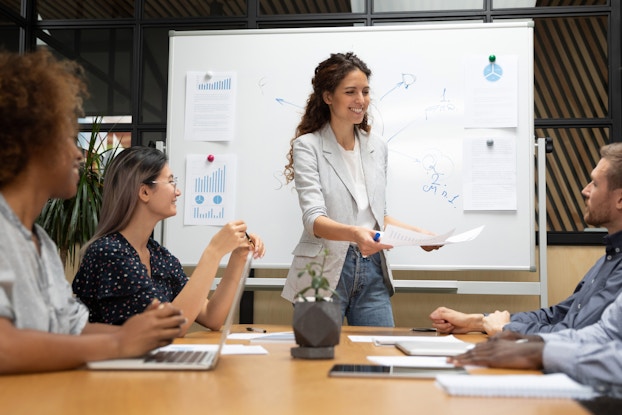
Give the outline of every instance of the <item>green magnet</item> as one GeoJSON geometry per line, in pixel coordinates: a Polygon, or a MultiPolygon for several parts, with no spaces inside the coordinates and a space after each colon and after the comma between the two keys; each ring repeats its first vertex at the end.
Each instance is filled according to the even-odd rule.
{"type": "Polygon", "coordinates": [[[489,56],[489,61],[492,63],[494,63],[496,59],[496,56],[493,54],[489,56]]]}

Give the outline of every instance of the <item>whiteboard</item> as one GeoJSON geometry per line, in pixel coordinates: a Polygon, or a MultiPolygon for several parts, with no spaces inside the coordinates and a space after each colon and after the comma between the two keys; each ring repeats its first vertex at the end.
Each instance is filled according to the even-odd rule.
{"type": "MultiPolygon", "coordinates": [[[[458,233],[483,225],[484,229],[476,240],[446,246],[436,252],[425,252],[417,247],[396,247],[388,253],[393,270],[535,270],[535,250],[533,78],[533,23],[529,21],[498,23],[434,24],[380,27],[170,32],[169,88],[166,150],[171,168],[179,177],[179,187],[184,190],[187,155],[236,156],[235,217],[247,221],[249,231],[261,235],[267,247],[266,257],[253,263],[256,268],[287,268],[302,230],[301,213],[293,183],[285,185],[283,171],[290,142],[311,89],[311,80],[315,67],[332,53],[353,51],[372,69],[370,114],[373,131],[383,136],[389,146],[388,195],[388,213],[398,219],[441,234],[453,229],[458,233]],[[510,210],[464,210],[464,142],[490,136],[514,143],[516,163],[516,207],[510,210]],[[185,139],[186,75],[195,71],[235,73],[234,133],[231,141],[193,141],[185,139]],[[474,62],[486,66],[491,53],[500,61],[505,57],[515,60],[517,83],[516,125],[509,127],[466,128],[465,104],[470,86],[465,84],[466,70],[474,62]]],[[[215,226],[184,225],[184,194],[177,201],[177,215],[164,221],[162,242],[186,265],[196,264],[204,248],[219,228],[215,226]]]]}

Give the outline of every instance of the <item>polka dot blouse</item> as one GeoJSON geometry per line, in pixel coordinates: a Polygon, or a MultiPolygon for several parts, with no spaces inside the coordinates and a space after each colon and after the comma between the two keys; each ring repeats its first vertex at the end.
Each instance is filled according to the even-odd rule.
{"type": "Polygon", "coordinates": [[[113,233],[99,239],[90,245],[85,254],[73,282],[73,291],[82,302],[88,307],[90,312],[89,321],[121,325],[130,317],[141,312],[156,298],[163,302],[170,302],[177,296],[188,280],[178,259],[153,239],[149,240],[147,245],[150,255],[151,276],[148,275],[147,269],[141,261],[137,252],[120,233],[113,233]]]}

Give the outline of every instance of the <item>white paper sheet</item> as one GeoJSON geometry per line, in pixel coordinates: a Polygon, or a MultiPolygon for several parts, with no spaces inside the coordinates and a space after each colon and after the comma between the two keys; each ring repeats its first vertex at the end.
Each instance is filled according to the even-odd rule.
{"type": "Polygon", "coordinates": [[[395,246],[424,246],[443,245],[469,241],[474,239],[480,234],[484,227],[484,225],[453,236],[455,229],[440,235],[429,235],[416,232],[392,225],[387,225],[385,231],[380,233],[380,237],[379,241],[385,244],[395,246]]]}
{"type": "Polygon", "coordinates": [[[463,146],[463,176],[464,210],[517,210],[517,158],[515,137],[479,137],[477,138],[465,138],[463,146]]]}
{"type": "Polygon", "coordinates": [[[447,357],[415,356],[367,356],[367,359],[377,364],[388,366],[414,367],[427,368],[451,368],[456,367],[452,364],[447,362],[447,357]]]}
{"type": "Polygon", "coordinates": [[[354,335],[349,335],[348,338],[353,342],[371,342],[378,346],[385,345],[394,345],[398,341],[409,341],[432,342],[463,342],[452,335],[442,336],[376,336],[354,335]]]}
{"type": "Polygon", "coordinates": [[[248,333],[233,333],[229,334],[228,339],[245,340],[249,340],[254,343],[269,342],[295,342],[294,332],[280,332],[266,333],[250,332],[248,333]]]}
{"type": "Polygon", "coordinates": [[[186,159],[186,171],[184,192],[182,196],[185,202],[184,215],[184,225],[210,225],[221,226],[234,219],[234,214],[236,206],[236,188],[237,156],[233,154],[215,154],[210,162],[207,154],[187,154],[186,159]]]}
{"type": "Polygon", "coordinates": [[[436,384],[450,395],[465,396],[506,397],[586,399],[591,399],[598,395],[590,386],[580,384],[563,373],[540,375],[475,375],[467,377],[462,377],[454,375],[439,375],[436,379],[436,384]]]}
{"type": "Polygon", "coordinates": [[[466,122],[465,128],[515,128],[518,124],[518,56],[512,55],[499,55],[491,62],[488,55],[474,55],[467,58],[465,74],[465,108],[466,122]]]}
{"type": "Polygon", "coordinates": [[[232,72],[223,72],[217,73],[190,71],[186,76],[185,139],[195,141],[231,141],[234,136],[236,105],[236,74],[232,72]]]}

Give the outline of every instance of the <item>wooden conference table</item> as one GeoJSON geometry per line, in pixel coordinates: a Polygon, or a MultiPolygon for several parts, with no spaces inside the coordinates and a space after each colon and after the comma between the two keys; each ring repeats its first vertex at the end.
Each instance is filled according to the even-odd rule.
{"type": "MultiPolygon", "coordinates": [[[[401,355],[391,346],[377,347],[370,343],[351,342],[347,335],[411,335],[411,330],[404,328],[386,329],[343,326],[341,345],[336,347],[334,360],[298,360],[290,357],[291,343],[262,343],[269,355],[226,355],[222,357],[216,369],[209,372],[171,371],[99,371],[77,370],[45,374],[6,376],[0,376],[0,413],[9,415],[28,414],[96,415],[101,414],[179,415],[210,414],[312,414],[318,415],[337,414],[431,414],[480,415],[484,414],[559,415],[590,414],[581,405],[572,400],[542,399],[451,397],[436,387],[432,379],[391,379],[329,378],[327,374],[334,363],[368,363],[366,355],[401,355]]],[[[176,343],[217,343],[219,332],[193,332],[176,343]]],[[[457,335],[463,340],[476,342],[484,340],[484,335],[457,335]]],[[[262,326],[270,332],[291,331],[291,326],[262,326]]],[[[538,373],[482,369],[482,373],[538,373]]],[[[246,331],[246,325],[234,326],[233,332],[246,331]]],[[[228,341],[232,343],[249,343],[246,341],[228,341]]]]}

